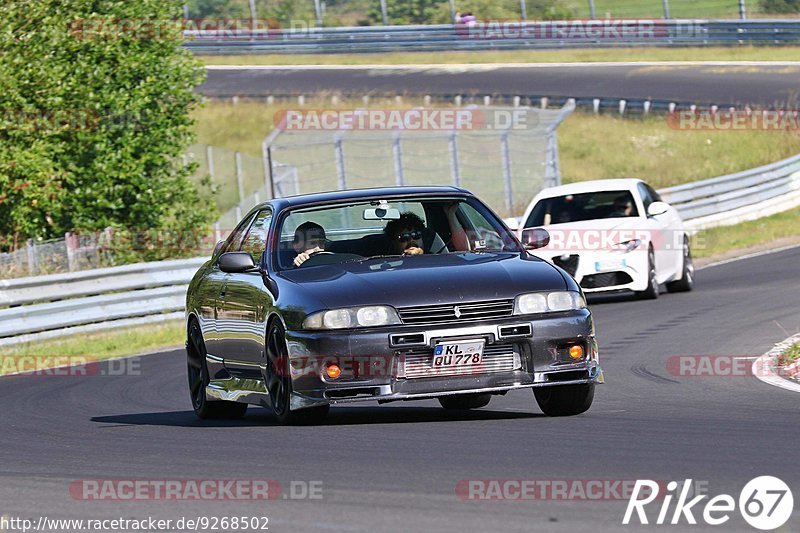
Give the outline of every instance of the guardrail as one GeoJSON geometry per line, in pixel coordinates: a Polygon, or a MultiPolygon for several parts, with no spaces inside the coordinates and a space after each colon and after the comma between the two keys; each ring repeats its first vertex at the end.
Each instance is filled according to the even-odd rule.
{"type": "Polygon", "coordinates": [[[600,19],[594,20],[538,21],[493,21],[467,25],[424,25],[317,28],[216,31],[191,30],[184,32],[189,41],[184,45],[192,51],[203,54],[308,53],[360,53],[395,51],[489,50],[531,48],[590,48],[594,47],[783,45],[800,43],[800,20],[641,20],[600,19]]]}
{"type": "MultiPolygon", "coordinates": [[[[76,332],[180,318],[185,304],[186,286],[197,269],[207,258],[190,259],[130,265],[71,273],[0,281],[0,307],[9,306],[0,310],[0,345],[8,345],[76,332]]],[[[800,154],[781,161],[742,172],[660,190],[663,199],[677,207],[690,230],[732,224],[765,216],[800,205],[800,154]]]]}
{"type": "Polygon", "coordinates": [[[675,206],[690,229],[700,229],[733,224],[766,216],[800,205],[800,154],[777,162],[745,171],[687,184],[658,190],[663,200],[675,206]]]}

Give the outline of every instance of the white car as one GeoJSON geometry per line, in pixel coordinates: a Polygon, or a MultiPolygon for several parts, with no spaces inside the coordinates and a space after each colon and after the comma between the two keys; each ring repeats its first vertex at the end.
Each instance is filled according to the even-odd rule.
{"type": "Polygon", "coordinates": [[[677,210],[663,201],[655,190],[643,181],[636,179],[607,179],[575,183],[544,189],[530,203],[518,226],[518,234],[521,238],[523,230],[529,228],[545,228],[551,236],[548,245],[535,251],[536,255],[560,267],[573,276],[586,293],[608,291],[631,290],[643,298],[658,298],[660,284],[665,284],[669,292],[690,291],[693,287],[694,275],[689,238],[677,210]]]}

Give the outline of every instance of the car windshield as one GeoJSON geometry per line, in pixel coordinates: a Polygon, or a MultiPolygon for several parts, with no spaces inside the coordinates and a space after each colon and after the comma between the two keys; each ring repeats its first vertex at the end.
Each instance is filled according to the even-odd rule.
{"type": "Polygon", "coordinates": [[[633,196],[629,190],[616,190],[574,194],[541,199],[535,206],[525,223],[524,227],[532,227],[608,218],[637,217],[638,213],[633,196]]]}
{"type": "Polygon", "coordinates": [[[403,255],[435,255],[470,252],[520,252],[520,247],[516,240],[481,202],[471,198],[439,198],[381,199],[350,204],[338,204],[320,207],[293,209],[284,217],[278,229],[280,238],[277,254],[277,263],[280,270],[366,260],[379,257],[403,255]]]}

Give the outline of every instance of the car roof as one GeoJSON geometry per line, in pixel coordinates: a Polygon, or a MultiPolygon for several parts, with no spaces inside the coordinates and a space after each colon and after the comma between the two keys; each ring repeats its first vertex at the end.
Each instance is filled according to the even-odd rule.
{"type": "Polygon", "coordinates": [[[459,195],[472,195],[467,190],[456,187],[450,186],[399,186],[395,187],[385,187],[341,190],[292,196],[276,199],[270,202],[278,209],[308,205],[334,203],[351,200],[364,200],[368,199],[403,196],[421,196],[443,194],[451,195],[455,193],[459,195]]]}
{"type": "Polygon", "coordinates": [[[540,192],[539,196],[545,198],[574,194],[603,191],[618,190],[631,190],[636,188],[637,184],[643,181],[635,178],[618,178],[616,179],[606,179],[577,182],[553,187],[546,188],[540,192]]]}

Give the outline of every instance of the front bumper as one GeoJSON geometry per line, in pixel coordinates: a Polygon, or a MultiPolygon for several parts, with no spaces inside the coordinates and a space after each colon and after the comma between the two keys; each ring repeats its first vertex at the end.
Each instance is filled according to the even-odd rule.
{"type": "Polygon", "coordinates": [[[372,400],[382,402],[419,399],[464,393],[503,393],[509,390],[535,387],[603,382],[591,314],[586,309],[535,317],[512,317],[470,324],[454,323],[432,326],[402,326],[336,332],[287,331],[287,340],[293,389],[292,408],[301,408],[326,403],[339,403],[372,400]],[[429,368],[434,346],[441,341],[480,339],[485,339],[484,367],[450,375],[438,375],[429,368]],[[578,360],[564,360],[563,347],[576,344],[583,346],[584,356],[578,360]],[[329,379],[325,371],[332,362],[341,368],[341,375],[336,379],[329,379]]]}
{"type": "Polygon", "coordinates": [[[647,288],[648,280],[648,255],[646,250],[636,250],[628,253],[597,251],[567,252],[555,254],[544,254],[537,251],[534,254],[564,269],[575,279],[585,293],[590,293],[625,290],[642,291],[647,288]]]}

